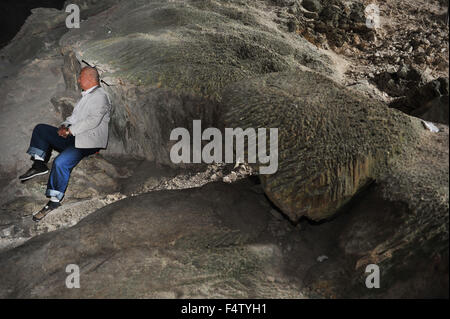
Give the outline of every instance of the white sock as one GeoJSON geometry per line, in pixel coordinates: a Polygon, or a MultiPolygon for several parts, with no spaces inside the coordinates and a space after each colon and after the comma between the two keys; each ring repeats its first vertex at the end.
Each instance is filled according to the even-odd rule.
{"type": "Polygon", "coordinates": [[[60,201],[57,197],[51,196],[50,199],[50,201],[55,202],[59,202],[60,201]]]}
{"type": "Polygon", "coordinates": [[[41,157],[37,155],[34,155],[34,160],[44,161],[45,160],[41,157]]]}

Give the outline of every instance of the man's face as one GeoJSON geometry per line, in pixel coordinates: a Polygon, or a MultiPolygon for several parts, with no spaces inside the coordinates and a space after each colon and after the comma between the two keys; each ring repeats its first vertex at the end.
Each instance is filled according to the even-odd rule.
{"type": "Polygon", "coordinates": [[[82,90],[86,90],[90,88],[91,81],[90,80],[86,73],[86,72],[81,71],[79,76],[77,80],[79,85],[82,90]]]}

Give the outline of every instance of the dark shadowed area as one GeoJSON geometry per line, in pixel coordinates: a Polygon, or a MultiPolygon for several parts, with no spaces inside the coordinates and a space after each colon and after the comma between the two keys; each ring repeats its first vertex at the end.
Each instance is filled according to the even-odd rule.
{"type": "Polygon", "coordinates": [[[55,8],[59,10],[63,9],[64,0],[2,0],[0,3],[0,30],[2,30],[0,34],[0,48],[4,47],[15,36],[22,26],[27,18],[31,13],[31,9],[40,7],[47,8],[55,8]]]}

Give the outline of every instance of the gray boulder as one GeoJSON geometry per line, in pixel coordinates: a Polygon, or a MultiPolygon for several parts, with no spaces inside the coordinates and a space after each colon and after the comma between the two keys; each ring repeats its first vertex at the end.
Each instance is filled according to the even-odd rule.
{"type": "MultiPolygon", "coordinates": [[[[445,196],[445,192],[429,196],[418,205],[395,194],[399,189],[401,195],[411,187],[415,198],[424,190],[419,179],[408,173],[402,178],[368,190],[362,194],[359,201],[338,218],[327,223],[313,224],[303,221],[296,226],[289,222],[282,213],[272,208],[259,186],[247,180],[232,184],[214,183],[198,188],[183,190],[159,191],[128,198],[107,206],[86,217],[74,227],[40,235],[13,249],[0,253],[0,297],[7,298],[289,298],[448,298],[448,187],[446,202],[438,203],[437,198],[445,196]],[[381,268],[381,289],[367,289],[365,266],[375,263],[381,268]],[[76,264],[80,270],[80,289],[68,289],[66,266],[76,264]]],[[[437,146],[436,141],[429,141],[417,149],[416,157],[439,158],[442,152],[430,157],[428,148],[437,146]]],[[[448,163],[433,168],[435,173],[429,174],[432,180],[448,171],[448,163]]],[[[54,211],[45,218],[56,218],[62,212],[54,211]]],[[[411,157],[405,164],[410,165],[416,160],[411,157]]],[[[415,169],[427,168],[416,164],[415,169]]]]}
{"type": "Polygon", "coordinates": [[[0,296],[17,298],[68,297],[74,298],[105,297],[135,298],[216,297],[290,297],[301,296],[286,282],[281,284],[272,282],[266,277],[266,264],[276,265],[279,261],[277,247],[256,244],[263,235],[270,218],[269,207],[261,193],[252,191],[248,182],[233,186],[223,183],[213,183],[201,188],[178,191],[160,191],[126,199],[108,206],[85,218],[72,228],[35,237],[19,247],[0,254],[0,296]],[[81,289],[67,289],[65,284],[66,268],[68,264],[78,264],[81,270],[81,289]]]}
{"type": "Polygon", "coordinates": [[[278,169],[275,174],[260,175],[266,193],[273,202],[295,222],[303,216],[316,220],[321,220],[332,216],[359,191],[382,175],[404,146],[413,142],[417,135],[416,130],[421,129],[418,121],[373,100],[368,100],[357,93],[349,91],[326,77],[313,72],[306,71],[300,72],[276,73],[238,83],[228,88],[224,94],[224,108],[228,109],[225,118],[227,127],[255,128],[278,128],[278,169]]]}
{"type": "Polygon", "coordinates": [[[130,153],[170,165],[169,152],[173,143],[169,139],[171,129],[178,127],[192,128],[192,119],[201,119],[203,127],[212,126],[221,127],[220,117],[222,111],[219,106],[222,89],[227,85],[249,77],[292,69],[304,66],[329,74],[334,74],[331,59],[307,41],[277,28],[264,13],[264,4],[249,2],[243,6],[237,1],[220,2],[204,0],[179,2],[155,1],[149,3],[123,1],[82,23],[80,29],[68,31],[59,41],[65,52],[73,52],[79,61],[84,61],[99,68],[114,105],[111,128],[112,136],[110,151],[114,153],[130,153]]]}

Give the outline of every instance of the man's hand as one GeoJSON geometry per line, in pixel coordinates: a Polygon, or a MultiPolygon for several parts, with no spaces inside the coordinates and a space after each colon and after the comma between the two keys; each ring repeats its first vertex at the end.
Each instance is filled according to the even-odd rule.
{"type": "Polygon", "coordinates": [[[68,128],[64,126],[60,126],[58,129],[58,135],[64,138],[68,138],[67,137],[70,133],[69,129],[68,128]]]}
{"type": "Polygon", "coordinates": [[[58,131],[57,132],[59,136],[64,137],[65,135],[64,130],[65,132],[66,127],[63,125],[61,125],[58,129],[58,131]]]}

